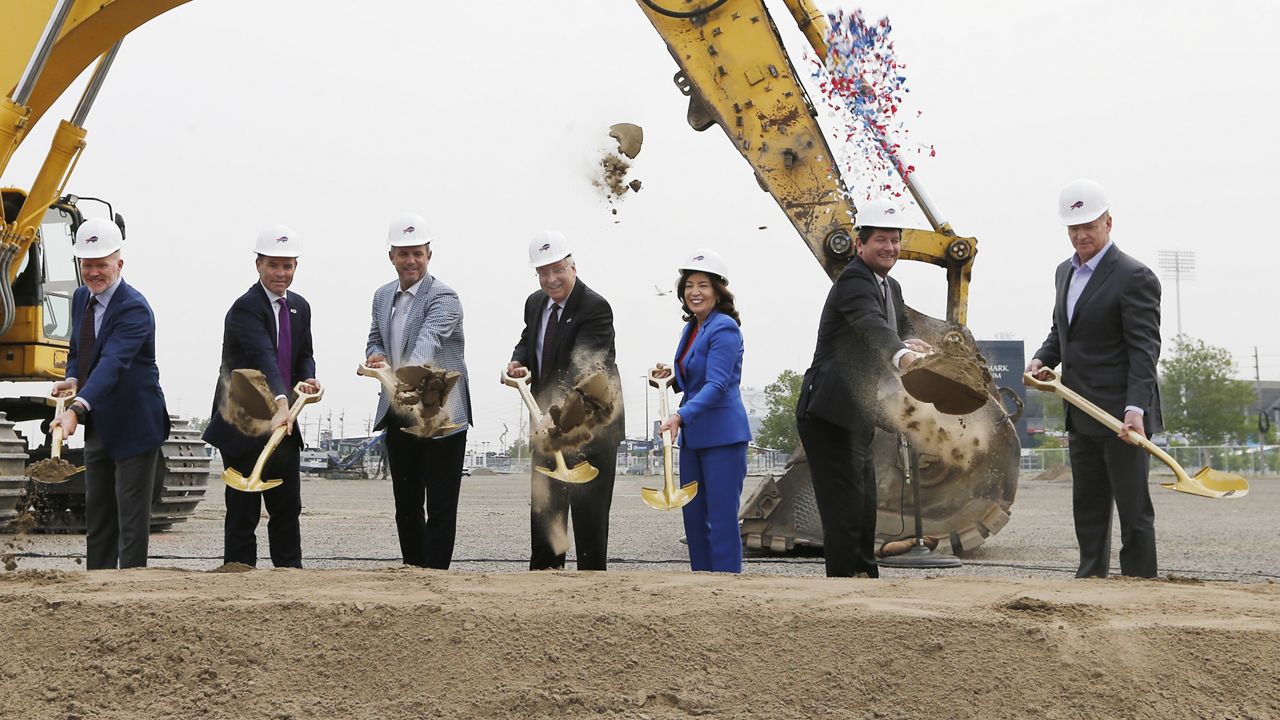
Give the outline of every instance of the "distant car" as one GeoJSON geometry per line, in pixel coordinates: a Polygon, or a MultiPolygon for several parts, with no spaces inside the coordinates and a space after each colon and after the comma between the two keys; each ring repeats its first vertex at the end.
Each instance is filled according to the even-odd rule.
{"type": "Polygon", "coordinates": [[[647,468],[642,465],[632,465],[625,470],[625,474],[632,475],[643,475],[647,474],[647,468]]]}
{"type": "Polygon", "coordinates": [[[462,470],[462,475],[464,476],[468,476],[468,477],[472,475],[472,469],[469,467],[464,467],[462,470]]]}

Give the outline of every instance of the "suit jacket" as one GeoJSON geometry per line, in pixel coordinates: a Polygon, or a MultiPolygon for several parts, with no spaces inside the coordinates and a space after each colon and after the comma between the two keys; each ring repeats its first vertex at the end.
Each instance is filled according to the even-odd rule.
{"type": "Polygon", "coordinates": [[[743,342],[739,327],[731,317],[713,310],[699,329],[692,345],[684,356],[683,370],[679,361],[697,322],[691,321],[686,324],[675,354],[674,373],[676,390],[685,393],[678,410],[681,417],[680,445],[694,450],[751,441],[751,436],[747,416],[740,395],[743,342]]]}
{"type": "Polygon", "coordinates": [[[892,370],[892,355],[905,347],[901,338],[913,336],[913,330],[906,312],[900,284],[891,277],[886,278],[892,294],[898,329],[897,333],[889,326],[885,300],[876,274],[856,255],[846,266],[829,291],[820,320],[814,358],[805,374],[797,404],[797,417],[802,419],[810,415],[848,429],[854,429],[874,421],[879,412],[876,400],[880,383],[892,370]]]}
{"type": "MultiPolygon", "coordinates": [[[[202,439],[229,455],[242,456],[257,454],[264,446],[268,436],[255,437],[244,435],[223,419],[219,410],[223,398],[225,380],[234,369],[255,369],[262,372],[273,395],[284,395],[293,401],[292,384],[315,376],[310,307],[303,297],[289,290],[285,299],[290,310],[291,342],[291,384],[287,387],[277,364],[276,311],[261,284],[256,282],[234,302],[225,317],[221,368],[210,421],[202,439]]],[[[289,438],[301,445],[302,440],[296,424],[289,438]]]]}
{"type": "Polygon", "coordinates": [[[169,432],[170,424],[155,357],[155,324],[153,312],[142,295],[121,279],[104,312],[91,355],[87,358],[79,357],[80,328],[91,293],[87,287],[81,286],[73,293],[71,322],[72,332],[65,375],[82,381],[76,393],[90,405],[89,422],[112,459],[121,460],[153,450],[163,444],[169,432]],[[81,372],[85,367],[90,371],[86,382],[81,372]]]}
{"type": "Polygon", "coordinates": [[[545,410],[582,377],[593,371],[602,369],[608,374],[619,405],[615,421],[607,430],[597,433],[592,448],[616,447],[624,436],[624,418],[620,377],[616,364],[615,338],[612,309],[608,302],[578,278],[560,313],[548,367],[542,368],[536,354],[542,314],[549,297],[540,288],[527,298],[524,310],[525,325],[520,338],[513,351],[512,358],[526,367],[531,374],[531,389],[540,407],[545,410]]]}
{"type": "MultiPolygon", "coordinates": [[[[1128,405],[1144,409],[1144,428],[1148,436],[1163,430],[1157,372],[1161,344],[1160,327],[1161,284],[1153,272],[1113,244],[1104,254],[1077,301],[1070,323],[1067,319],[1067,294],[1074,269],[1069,259],[1057,267],[1055,278],[1055,304],[1052,327],[1041,348],[1033,355],[1050,368],[1063,363],[1062,383],[1121,420],[1128,405]]],[[[1066,402],[1066,430],[1092,435],[1114,435],[1113,431],[1066,402]]]]}
{"type": "MultiPolygon", "coordinates": [[[[447,410],[453,423],[465,426],[472,423],[469,381],[464,355],[463,311],[457,292],[429,274],[423,280],[406,316],[400,357],[402,366],[429,363],[436,367],[459,372],[461,376],[450,393],[447,410]]],[[[383,354],[390,364],[391,316],[400,281],[396,280],[377,289],[373,298],[371,325],[366,350],[366,357],[383,354]]],[[[386,425],[390,399],[384,387],[377,406],[375,430],[382,430],[386,425]]]]}

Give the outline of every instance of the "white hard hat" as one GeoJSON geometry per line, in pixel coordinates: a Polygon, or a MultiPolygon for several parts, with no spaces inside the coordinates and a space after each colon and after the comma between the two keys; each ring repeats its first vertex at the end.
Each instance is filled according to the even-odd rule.
{"type": "Polygon", "coordinates": [[[119,228],[113,221],[103,218],[93,218],[83,222],[76,231],[75,242],[73,248],[73,254],[76,258],[87,259],[105,258],[123,247],[123,237],[119,228]]]}
{"type": "Polygon", "coordinates": [[[860,207],[857,211],[855,230],[867,227],[898,229],[907,228],[905,212],[888,199],[877,199],[868,202],[860,207]]]}
{"type": "Polygon", "coordinates": [[[287,257],[296,258],[301,255],[301,241],[296,232],[285,225],[276,224],[262,231],[258,236],[255,248],[255,252],[260,255],[274,257],[287,257]]]}
{"type": "Polygon", "coordinates": [[[420,215],[413,213],[403,213],[392,220],[388,228],[387,243],[393,247],[405,247],[429,244],[433,241],[427,232],[425,219],[420,215]]]}
{"type": "Polygon", "coordinates": [[[727,283],[727,275],[728,271],[727,264],[721,255],[710,249],[703,248],[694,251],[691,255],[678,266],[678,270],[700,271],[715,274],[727,283]]]}
{"type": "Polygon", "coordinates": [[[1086,224],[1097,219],[1110,209],[1110,202],[1102,186],[1094,181],[1086,179],[1077,179],[1068,184],[1060,193],[1058,204],[1058,215],[1061,222],[1067,226],[1086,224]]]}
{"type": "Polygon", "coordinates": [[[530,240],[528,248],[529,260],[529,266],[536,268],[559,261],[571,255],[573,251],[564,235],[556,231],[547,230],[539,232],[530,240]]]}

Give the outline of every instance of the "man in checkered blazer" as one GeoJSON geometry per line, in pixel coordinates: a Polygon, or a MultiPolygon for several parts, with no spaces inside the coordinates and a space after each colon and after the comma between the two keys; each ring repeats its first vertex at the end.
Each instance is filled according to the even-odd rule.
{"type": "Polygon", "coordinates": [[[456,518],[468,427],[472,421],[467,371],[464,356],[463,310],[455,291],[427,272],[432,252],[423,217],[407,212],[392,221],[388,232],[389,256],[399,278],[377,289],[373,297],[371,326],[366,351],[366,366],[378,367],[388,363],[393,369],[426,363],[462,374],[451,392],[444,410],[458,429],[442,437],[420,438],[400,430],[413,422],[390,409],[390,399],[384,388],[378,404],[375,430],[386,430],[386,450],[392,481],[398,535],[405,565],[447,569],[451,561],[456,531],[456,518]]]}

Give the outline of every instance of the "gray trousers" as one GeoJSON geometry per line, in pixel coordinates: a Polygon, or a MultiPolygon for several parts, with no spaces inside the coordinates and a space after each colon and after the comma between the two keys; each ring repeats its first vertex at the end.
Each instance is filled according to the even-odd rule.
{"type": "Polygon", "coordinates": [[[114,460],[109,456],[99,436],[91,429],[87,429],[84,447],[87,533],[86,566],[87,570],[143,567],[147,565],[150,519],[153,485],[161,453],[160,448],[124,459],[114,460]]]}

